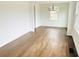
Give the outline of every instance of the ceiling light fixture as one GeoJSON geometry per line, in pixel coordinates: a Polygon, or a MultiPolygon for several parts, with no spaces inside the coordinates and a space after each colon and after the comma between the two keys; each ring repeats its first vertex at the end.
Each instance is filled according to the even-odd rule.
{"type": "Polygon", "coordinates": [[[55,6],[53,3],[52,5],[50,5],[48,9],[50,10],[48,11],[56,11],[55,6]]]}

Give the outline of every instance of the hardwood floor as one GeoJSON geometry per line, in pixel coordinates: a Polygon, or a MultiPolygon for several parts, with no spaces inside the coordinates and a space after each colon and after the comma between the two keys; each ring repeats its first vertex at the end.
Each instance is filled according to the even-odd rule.
{"type": "Polygon", "coordinates": [[[66,29],[62,28],[54,28],[44,27],[40,27],[35,31],[37,32],[32,33],[34,32],[31,32],[26,35],[26,34],[23,36],[8,44],[0,48],[0,56],[10,56],[8,57],[14,56],[14,57],[18,56],[22,57],[20,56],[24,57],[27,56],[31,57],[29,56],[35,57],[33,56],[39,57],[37,56],[41,57],[39,56],[43,57],[47,56],[47,57],[51,56],[55,57],[59,57],[62,56],[60,57],[70,56],[69,49],[68,41],[67,38],[66,33],[66,29]]]}

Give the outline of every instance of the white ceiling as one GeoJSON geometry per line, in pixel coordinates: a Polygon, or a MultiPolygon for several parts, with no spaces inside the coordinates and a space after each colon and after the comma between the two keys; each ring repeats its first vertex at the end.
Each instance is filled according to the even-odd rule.
{"type": "Polygon", "coordinates": [[[35,1],[36,4],[45,4],[56,3],[69,3],[69,1],[35,1]]]}

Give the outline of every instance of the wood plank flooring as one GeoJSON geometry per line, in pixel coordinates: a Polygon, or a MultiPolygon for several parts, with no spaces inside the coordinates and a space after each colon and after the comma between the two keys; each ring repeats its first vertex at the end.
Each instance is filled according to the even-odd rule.
{"type": "Polygon", "coordinates": [[[35,31],[37,32],[32,33],[34,32],[31,32],[26,35],[26,34],[10,43],[0,48],[0,56],[9,57],[27,57],[25,56],[30,57],[35,57],[33,56],[38,57],[51,57],[49,56],[56,57],[61,57],[70,56],[69,49],[69,47],[68,42],[66,36],[67,38],[66,33],[66,29],[62,28],[54,28],[44,27],[40,27],[35,31]]]}

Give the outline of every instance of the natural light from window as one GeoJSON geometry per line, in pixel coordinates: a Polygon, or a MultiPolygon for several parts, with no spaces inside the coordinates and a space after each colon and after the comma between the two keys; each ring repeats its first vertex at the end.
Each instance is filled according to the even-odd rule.
{"type": "Polygon", "coordinates": [[[57,12],[55,11],[50,11],[50,20],[57,20],[58,16],[57,18],[57,12]]]}

